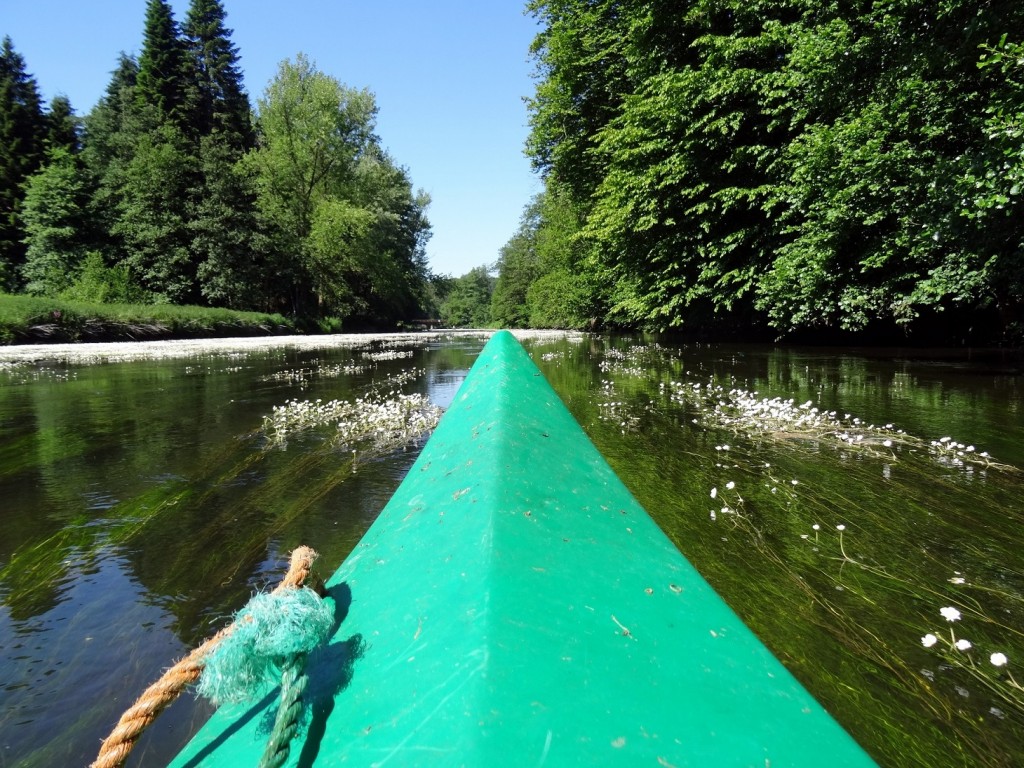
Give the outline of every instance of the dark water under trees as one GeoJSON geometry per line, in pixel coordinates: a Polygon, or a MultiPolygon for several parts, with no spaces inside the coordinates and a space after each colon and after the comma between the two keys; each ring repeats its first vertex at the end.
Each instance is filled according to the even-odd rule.
{"type": "MultiPolygon", "coordinates": [[[[535,360],[624,481],[685,554],[764,641],[883,766],[1004,766],[1024,760],[1024,615],[1024,381],[987,364],[865,357],[848,352],[736,346],[663,346],[634,339],[542,337],[524,342],[535,360]],[[951,624],[939,612],[949,606],[961,613],[951,624]],[[992,653],[1006,654],[1008,665],[993,666],[992,653]],[[952,648],[953,639],[971,641],[967,650],[952,648]]],[[[414,459],[415,449],[380,455],[334,447],[323,429],[294,434],[273,447],[260,432],[264,417],[289,400],[352,399],[397,388],[446,406],[483,343],[482,337],[421,337],[393,342],[190,352],[187,356],[116,362],[54,360],[0,365],[0,766],[86,765],[121,711],[168,664],[220,626],[254,591],[277,582],[292,548],[305,542],[322,552],[322,569],[334,570],[372,521],[414,459]]],[[[172,707],[139,745],[131,764],[163,765],[209,711],[188,697],[172,707]]]]}

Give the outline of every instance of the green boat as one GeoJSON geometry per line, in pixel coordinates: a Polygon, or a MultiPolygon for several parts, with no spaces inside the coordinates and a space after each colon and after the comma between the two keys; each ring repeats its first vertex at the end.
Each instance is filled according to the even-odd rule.
{"type": "MultiPolygon", "coordinates": [[[[874,762],[764,646],[700,576],[621,483],[512,335],[501,331],[488,342],[427,445],[380,516],[326,585],[337,623],[329,642],[309,656],[306,714],[289,750],[288,766],[758,766],[868,766],[874,762]]],[[[257,766],[278,704],[274,692],[255,704],[222,706],[173,762],[172,766],[257,766]]]]}

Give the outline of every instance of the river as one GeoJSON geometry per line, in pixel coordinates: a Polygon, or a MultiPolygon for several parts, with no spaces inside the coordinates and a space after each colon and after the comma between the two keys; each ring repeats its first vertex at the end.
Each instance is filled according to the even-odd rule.
{"type": "MultiPolygon", "coordinates": [[[[774,346],[682,345],[649,339],[549,333],[524,337],[528,351],[614,469],[684,554],[780,659],[882,766],[1011,766],[1024,761],[1024,472],[1024,389],[1021,377],[997,362],[774,346]]],[[[416,397],[426,419],[432,405],[446,408],[486,338],[468,333],[0,349],[0,766],[85,765],[125,707],[168,665],[228,621],[254,591],[277,583],[292,548],[305,543],[317,549],[328,574],[345,558],[399,483],[426,436],[410,434],[404,447],[359,435],[340,440],[335,429],[300,423],[335,400],[350,408],[416,397]],[[286,413],[303,415],[279,435],[272,420],[286,413]]],[[[143,736],[128,765],[163,765],[202,723],[210,707],[187,694],[143,736]]]]}

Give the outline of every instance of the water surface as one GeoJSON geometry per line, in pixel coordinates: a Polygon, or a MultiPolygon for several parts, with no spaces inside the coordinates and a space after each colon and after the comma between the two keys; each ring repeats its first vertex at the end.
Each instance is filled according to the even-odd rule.
{"type": "MultiPolygon", "coordinates": [[[[624,481],[690,560],[790,669],[882,765],[1015,765],[1024,757],[1024,692],[1014,685],[1024,653],[1024,554],[1021,542],[1024,415],[1020,378],[989,366],[774,347],[675,346],[636,339],[589,337],[527,339],[532,357],[624,481]],[[777,397],[834,418],[797,424],[752,413],[749,405],[777,397]],[[950,624],[939,613],[955,606],[962,617],[950,624]],[[995,651],[1010,658],[1003,668],[990,664],[995,651]],[[940,639],[929,649],[920,642],[929,632],[940,639]],[[973,646],[961,652],[950,644],[966,638],[973,646]]],[[[287,400],[352,399],[387,387],[401,372],[416,372],[397,388],[447,406],[484,341],[479,336],[425,336],[187,352],[136,360],[40,359],[0,368],[0,766],[86,765],[122,710],[170,663],[225,623],[254,591],[277,583],[292,547],[315,546],[327,571],[335,569],[376,516],[416,456],[417,444],[381,457],[338,449],[321,429],[272,447],[260,432],[264,417],[287,400]],[[391,349],[412,356],[372,361],[364,355],[391,349]],[[337,374],[343,365],[363,365],[359,373],[337,374]]],[[[207,705],[185,696],[143,737],[130,764],[161,765],[185,742],[208,713],[207,705]]]]}

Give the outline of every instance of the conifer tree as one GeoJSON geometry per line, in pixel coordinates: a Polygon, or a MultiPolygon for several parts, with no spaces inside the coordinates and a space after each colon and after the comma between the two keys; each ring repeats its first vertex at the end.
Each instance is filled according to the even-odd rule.
{"type": "Polygon", "coordinates": [[[80,122],[75,115],[68,98],[63,95],[57,95],[51,102],[46,115],[46,123],[47,129],[46,144],[49,152],[62,147],[72,153],[77,153],[81,149],[80,122]]]}
{"type": "Polygon", "coordinates": [[[132,98],[121,119],[118,140],[120,159],[108,168],[107,181],[115,215],[110,231],[121,240],[122,252],[117,261],[129,268],[133,277],[156,302],[197,303],[200,299],[196,282],[197,260],[190,247],[190,206],[193,193],[200,183],[198,148],[189,125],[187,98],[194,88],[187,70],[184,46],[167,0],[149,0],[145,18],[144,39],[132,98]]]}
{"type": "Polygon", "coordinates": [[[183,29],[189,68],[192,72],[192,89],[189,95],[189,122],[198,137],[202,137],[216,133],[235,150],[245,150],[253,147],[254,135],[251,120],[251,105],[243,88],[237,49],[230,40],[231,30],[225,26],[225,12],[220,0],[193,0],[183,29]]]}
{"type": "Polygon", "coordinates": [[[167,0],[149,0],[146,10],[143,47],[140,55],[135,94],[137,104],[141,107],[151,107],[156,123],[172,121],[180,124],[184,117],[186,94],[186,65],[184,45],[178,33],[178,28],[167,0]]]}
{"type": "Polygon", "coordinates": [[[10,37],[5,37],[0,48],[0,288],[13,288],[17,277],[17,272],[24,260],[25,248],[23,242],[24,232],[20,216],[20,208],[24,197],[23,182],[40,167],[43,161],[46,126],[37,86],[33,77],[26,72],[24,59],[15,51],[10,37]]]}
{"type": "Polygon", "coordinates": [[[226,15],[220,0],[192,0],[183,29],[188,67],[191,73],[188,96],[188,127],[196,144],[200,177],[191,193],[190,216],[191,250],[197,263],[197,277],[203,299],[212,304],[242,309],[262,306],[266,292],[264,286],[267,239],[262,236],[256,212],[255,193],[249,178],[236,167],[242,157],[255,143],[249,99],[243,88],[237,50],[230,40],[231,31],[225,24],[226,15]]]}
{"type": "Polygon", "coordinates": [[[133,149],[130,133],[126,130],[134,105],[134,89],[139,68],[134,58],[122,52],[104,95],[84,119],[82,157],[86,171],[92,178],[95,188],[91,203],[91,218],[98,230],[105,233],[102,251],[111,264],[122,256],[122,247],[113,230],[122,194],[124,170],[131,157],[133,149]]]}

